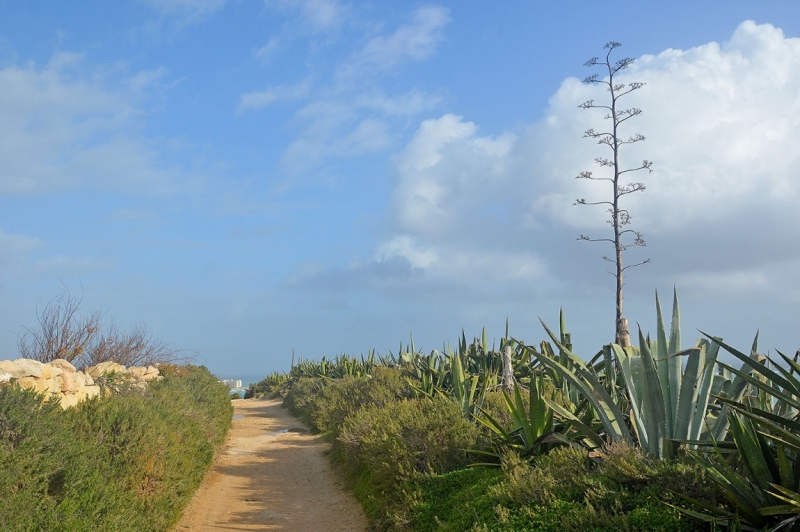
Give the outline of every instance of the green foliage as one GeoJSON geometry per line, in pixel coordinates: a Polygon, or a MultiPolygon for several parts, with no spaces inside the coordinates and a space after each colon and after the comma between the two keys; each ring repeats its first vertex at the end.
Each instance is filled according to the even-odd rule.
{"type": "Polygon", "coordinates": [[[123,531],[166,530],[176,522],[210,465],[214,450],[221,444],[230,425],[232,412],[227,389],[203,367],[187,367],[177,371],[166,370],[167,376],[162,382],[151,382],[147,395],[135,394],[97,398],[65,411],[53,403],[42,403],[42,397],[10,386],[0,387],[0,520],[3,530],[58,531],[107,530],[123,531]]]}
{"type": "Polygon", "coordinates": [[[394,511],[392,529],[422,531],[545,531],[562,532],[566,530],[609,531],[682,531],[709,530],[702,522],[682,515],[676,510],[665,505],[660,501],[679,499],[663,491],[679,487],[711,504],[718,503],[713,486],[705,477],[701,468],[687,460],[663,461],[652,460],[634,447],[622,442],[605,448],[601,457],[591,459],[587,451],[570,447],[560,447],[531,461],[521,459],[515,452],[504,457],[502,470],[482,468],[455,471],[447,474],[414,477],[403,487],[402,508],[394,511]]]}
{"type": "Polygon", "coordinates": [[[311,418],[311,408],[314,400],[318,392],[329,382],[328,379],[321,377],[301,377],[293,382],[283,401],[283,405],[288,408],[291,413],[301,419],[308,425],[313,427],[313,421],[311,418]]]}
{"type": "Polygon", "coordinates": [[[251,383],[245,393],[244,398],[247,399],[255,397],[262,397],[267,396],[271,397],[280,395],[287,383],[289,375],[285,373],[274,372],[257,383],[251,383]]]}
{"type": "Polygon", "coordinates": [[[340,379],[333,380],[319,389],[309,407],[309,416],[313,428],[324,433],[331,433],[333,439],[337,437],[340,429],[348,416],[356,414],[360,409],[366,406],[380,407],[397,400],[410,397],[411,393],[406,380],[402,376],[399,370],[377,366],[373,371],[371,380],[363,377],[346,376],[340,379]]]}
{"type": "Polygon", "coordinates": [[[604,346],[589,362],[575,355],[562,315],[558,336],[545,326],[549,338],[537,349],[505,336],[498,351],[489,346],[484,333],[469,345],[463,333],[455,352],[446,344],[442,352],[418,353],[412,342],[395,355],[299,363],[280,385],[287,407],[333,440],[335,454],[351,477],[356,494],[379,528],[403,530],[692,530],[702,526],[702,517],[734,530],[782,524],[800,528],[800,363],[779,353],[782,364],[757,353],[757,340],[748,357],[713,337],[681,351],[680,315],[676,295],[670,330],[666,329],[658,300],[656,338],[639,336],[639,347],[604,346]],[[459,471],[467,459],[465,449],[501,460],[502,471],[459,471]],[[506,395],[499,390],[503,348],[511,348],[515,391],[506,395]],[[742,361],[740,370],[717,361],[720,346],[742,361]],[[385,370],[393,377],[393,385],[381,384],[380,372],[385,370]],[[399,374],[408,382],[408,389],[398,385],[399,374]],[[496,485],[480,492],[489,477],[496,485]]]}
{"type": "MultiPolygon", "coordinates": [[[[513,400],[504,390],[502,393],[511,426],[510,430],[505,428],[506,420],[500,421],[496,420],[485,410],[481,409],[481,414],[474,416],[476,421],[488,429],[493,438],[496,447],[513,450],[524,457],[547,452],[556,445],[575,443],[567,437],[571,421],[561,426],[554,426],[553,394],[554,390],[551,384],[551,393],[546,393],[543,379],[540,375],[531,379],[526,402],[518,385],[514,384],[514,396],[513,400]]],[[[499,458],[498,453],[487,451],[475,451],[481,454],[499,458]]]]}
{"type": "MultiPolygon", "coordinates": [[[[366,407],[344,421],[337,442],[337,455],[352,478],[357,478],[361,488],[355,492],[367,507],[377,507],[384,515],[389,509],[389,502],[398,492],[404,481],[420,474],[437,474],[464,467],[469,460],[466,450],[475,446],[479,437],[479,431],[476,426],[465,419],[459,406],[444,398],[416,399],[388,403],[382,407],[366,407]]],[[[371,517],[384,518],[377,511],[371,517]]]]}

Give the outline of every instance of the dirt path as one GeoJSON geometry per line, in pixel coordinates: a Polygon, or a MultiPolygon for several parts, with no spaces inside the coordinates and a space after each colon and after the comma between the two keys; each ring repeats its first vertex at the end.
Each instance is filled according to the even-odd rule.
{"type": "Polygon", "coordinates": [[[251,530],[351,532],[367,530],[367,520],[358,502],[344,489],[323,453],[327,445],[320,437],[312,435],[275,400],[233,400],[235,412],[232,428],[225,444],[175,530],[179,532],[190,531],[251,530]]]}

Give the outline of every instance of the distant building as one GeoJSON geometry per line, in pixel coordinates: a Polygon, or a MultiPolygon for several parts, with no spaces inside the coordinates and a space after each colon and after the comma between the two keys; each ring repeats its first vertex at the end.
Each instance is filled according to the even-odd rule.
{"type": "Polygon", "coordinates": [[[226,385],[231,389],[242,388],[242,381],[240,380],[224,379],[219,382],[221,382],[226,385]]]}

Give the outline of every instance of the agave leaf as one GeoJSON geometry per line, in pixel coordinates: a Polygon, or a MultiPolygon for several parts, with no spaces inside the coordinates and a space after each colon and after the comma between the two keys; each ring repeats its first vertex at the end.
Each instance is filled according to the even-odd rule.
{"type": "Polygon", "coordinates": [[[531,350],[531,354],[537,358],[541,363],[558,373],[583,392],[585,398],[589,400],[597,413],[609,437],[613,440],[622,440],[631,441],[630,433],[625,425],[623,416],[619,408],[611,399],[607,392],[601,384],[585,367],[582,362],[569,351],[565,351],[572,361],[577,362],[571,371],[557,361],[531,350]]]}
{"type": "Polygon", "coordinates": [[[660,458],[664,457],[664,441],[666,437],[666,419],[664,398],[661,392],[661,388],[654,360],[639,328],[640,347],[643,369],[642,413],[647,431],[650,455],[660,458]]]}
{"type": "MultiPolygon", "coordinates": [[[[779,499],[789,503],[787,506],[792,509],[790,511],[784,513],[800,513],[800,494],[792,490],[777,484],[772,484],[773,491],[769,493],[779,499]]],[[[770,509],[766,508],[761,510],[763,515],[775,515],[775,513],[763,513],[770,509]]]]}
{"type": "Polygon", "coordinates": [[[670,345],[667,342],[666,332],[663,319],[663,315],[657,290],[656,293],[656,310],[657,314],[656,333],[656,344],[655,355],[658,361],[658,370],[662,393],[665,404],[666,423],[667,434],[674,434],[673,426],[675,415],[674,406],[678,400],[678,391],[670,386],[670,363],[668,359],[670,345]]]}
{"type": "Polygon", "coordinates": [[[472,416],[476,421],[485,426],[491,431],[505,441],[511,440],[510,439],[509,433],[487,412],[481,407],[479,410],[483,416],[472,416]]]}
{"type": "Polygon", "coordinates": [[[706,351],[704,367],[702,369],[702,379],[698,391],[696,408],[695,406],[694,416],[690,424],[687,436],[688,439],[699,439],[703,429],[706,418],[706,414],[712,391],[719,349],[719,345],[703,339],[698,342],[697,347],[706,351]]]}
{"type": "Polygon", "coordinates": [[[741,417],[735,412],[730,412],[730,429],[732,437],[737,446],[739,453],[756,484],[762,491],[766,491],[772,483],[779,482],[780,478],[775,478],[768,460],[772,457],[771,452],[765,453],[757,438],[757,434],[751,420],[741,417]]]}
{"type": "MultiPolygon", "coordinates": [[[[672,415],[676,415],[677,404],[681,389],[681,360],[678,356],[667,359],[669,378],[670,400],[671,401],[672,415]]],[[[681,352],[681,341],[680,312],[676,287],[673,287],[673,308],[668,351],[671,354],[681,352]]],[[[673,428],[675,422],[673,416],[673,428]]]]}
{"type": "Polygon", "coordinates": [[[775,382],[780,386],[796,395],[800,395],[800,388],[798,388],[800,381],[792,382],[786,379],[770,368],[762,364],[725,343],[722,339],[711,336],[702,331],[700,332],[711,340],[717,343],[728,352],[741,360],[758,373],[775,382]]]}
{"type": "MultiPolygon", "coordinates": [[[[723,406],[719,413],[716,421],[709,431],[713,439],[718,440],[723,439],[728,427],[729,420],[727,415],[730,408],[729,404],[724,402],[723,406]]],[[[734,402],[740,401],[748,385],[747,381],[736,375],[731,384],[731,391],[728,399],[734,402]]],[[[723,368],[726,372],[731,373],[727,368],[723,368]]],[[[744,363],[742,369],[747,365],[744,363]]],[[[714,396],[719,400],[719,396],[714,396]]]]}
{"type": "MultiPolygon", "coordinates": [[[[792,373],[800,373],[800,365],[794,359],[790,358],[785,355],[780,351],[776,350],[776,351],[790,367],[792,373]]],[[[794,356],[797,357],[797,354],[794,356]]]]}
{"type": "Polygon", "coordinates": [[[779,468],[781,485],[796,491],[797,490],[797,486],[794,481],[794,472],[792,463],[787,456],[783,445],[777,445],[777,461],[779,468]]]}
{"type": "Polygon", "coordinates": [[[673,355],[675,359],[683,355],[687,355],[687,364],[682,379],[681,388],[677,406],[674,432],[668,435],[675,438],[686,439],[690,437],[690,425],[695,416],[696,409],[699,408],[698,401],[702,376],[701,369],[705,364],[705,346],[698,348],[692,348],[673,355]]]}
{"type": "Polygon", "coordinates": [[[592,442],[594,448],[602,447],[604,443],[601,437],[588,426],[581,421],[578,417],[550,399],[544,397],[543,399],[548,406],[557,414],[568,421],[569,426],[570,426],[586,437],[588,440],[592,442]]]}
{"type": "Polygon", "coordinates": [[[764,391],[776,398],[781,400],[796,408],[800,408],[800,401],[793,395],[785,393],[783,390],[775,387],[768,382],[764,382],[753,377],[747,372],[737,370],[732,367],[720,362],[720,366],[724,367],[729,371],[756,388],[764,391]]]}
{"type": "Polygon", "coordinates": [[[638,389],[636,376],[633,370],[630,355],[620,346],[612,343],[611,347],[615,354],[624,378],[630,399],[630,405],[637,437],[641,446],[650,452],[649,438],[649,434],[644,424],[644,420],[640,409],[641,405],[641,401],[639,396],[640,392],[638,389]]]}
{"type": "Polygon", "coordinates": [[[779,441],[796,451],[800,451],[800,437],[796,433],[786,429],[781,425],[770,420],[760,415],[737,406],[729,405],[733,411],[743,416],[754,420],[759,424],[769,429],[772,433],[761,432],[763,436],[776,441],[779,441]]]}

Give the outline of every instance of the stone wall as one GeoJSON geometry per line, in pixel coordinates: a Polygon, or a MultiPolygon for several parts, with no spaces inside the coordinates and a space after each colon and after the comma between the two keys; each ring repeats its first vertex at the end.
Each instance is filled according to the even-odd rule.
{"type": "Polygon", "coordinates": [[[79,371],[68,361],[61,359],[46,363],[28,359],[19,359],[12,361],[8,360],[0,361],[0,386],[16,383],[24,389],[30,389],[44,394],[46,399],[59,398],[61,407],[67,409],[83,400],[101,394],[101,387],[94,380],[104,381],[113,376],[117,382],[122,381],[134,386],[144,388],[149,380],[162,379],[158,368],[153,366],[128,368],[114,362],[105,362],[89,367],[84,371],[79,371]]]}

